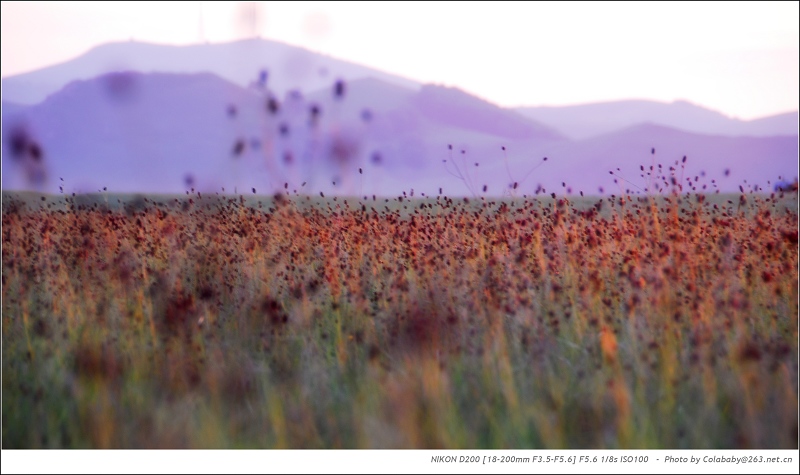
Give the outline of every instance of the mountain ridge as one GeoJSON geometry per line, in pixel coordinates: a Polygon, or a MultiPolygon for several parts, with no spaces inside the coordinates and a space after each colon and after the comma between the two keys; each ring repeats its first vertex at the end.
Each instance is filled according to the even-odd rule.
{"type": "Polygon", "coordinates": [[[638,123],[651,122],[691,132],[732,136],[741,135],[765,136],[770,135],[797,135],[798,121],[798,111],[792,111],[746,121],[730,117],[716,111],[683,100],[675,101],[671,103],[637,99],[610,101],[564,106],[519,107],[515,109],[524,115],[552,127],[568,137],[578,140],[588,138],[624,128],[638,123]]]}
{"type": "Polygon", "coordinates": [[[187,45],[166,45],[133,41],[108,43],[93,48],[75,58],[40,69],[2,78],[4,99],[25,104],[40,102],[72,80],[87,79],[111,72],[123,71],[183,73],[212,72],[243,87],[259,79],[260,71],[267,70],[269,84],[281,94],[295,88],[307,93],[320,89],[337,78],[348,80],[372,76],[413,89],[419,87],[418,83],[409,79],[277,41],[262,39],[244,39],[231,42],[187,45]]]}
{"type": "Polygon", "coordinates": [[[735,191],[744,179],[765,189],[780,176],[794,178],[797,162],[797,137],[728,137],[690,133],[656,124],[641,124],[575,142],[554,135],[517,114],[454,89],[434,86],[416,92],[371,79],[343,83],[339,94],[334,84],[307,96],[290,94],[279,99],[271,89],[246,88],[213,74],[129,73],[110,73],[87,80],[74,81],[39,104],[3,113],[3,149],[3,188],[56,192],[60,186],[67,192],[96,191],[104,187],[119,192],[183,192],[193,187],[204,192],[254,188],[263,193],[284,190],[314,194],[395,196],[411,188],[435,196],[439,188],[452,196],[480,194],[503,195],[516,180],[519,194],[532,194],[538,189],[593,192],[601,187],[614,193],[612,169],[635,176],[641,166],[655,161],[667,167],[687,155],[687,174],[715,177],[722,191],[735,191]],[[13,152],[21,140],[38,148],[37,157],[13,152]],[[480,117],[464,123],[459,116],[466,112],[480,117]],[[381,97],[383,107],[369,107],[373,97],[381,97]],[[420,103],[437,104],[432,115],[420,103]],[[528,127],[525,133],[515,134],[517,127],[528,127]]]}

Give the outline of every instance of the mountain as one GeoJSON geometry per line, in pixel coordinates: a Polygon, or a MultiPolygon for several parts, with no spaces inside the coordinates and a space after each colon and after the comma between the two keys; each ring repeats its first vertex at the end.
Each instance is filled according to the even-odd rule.
{"type": "Polygon", "coordinates": [[[470,156],[483,157],[490,155],[499,156],[500,147],[513,143],[523,146],[564,141],[564,137],[553,130],[510,110],[504,109],[455,88],[425,84],[417,93],[374,79],[364,79],[348,84],[346,100],[338,100],[327,90],[310,95],[307,100],[321,105],[338,123],[360,128],[359,134],[366,146],[390,161],[399,161],[418,167],[440,162],[448,157],[448,144],[455,148],[457,155],[464,149],[470,156]]]}
{"type": "Polygon", "coordinates": [[[741,135],[767,136],[772,135],[798,135],[798,112],[794,111],[744,122],[743,121],[744,130],[741,135]]]}
{"type": "Polygon", "coordinates": [[[4,156],[13,158],[3,160],[3,188],[25,187],[24,173],[13,173],[14,164],[21,161],[9,148],[9,144],[23,140],[35,143],[40,147],[48,172],[42,184],[44,189],[54,191],[61,185],[59,178],[64,178],[67,191],[96,191],[104,186],[121,191],[177,191],[188,173],[207,174],[228,173],[215,157],[229,157],[231,144],[239,132],[226,112],[231,105],[252,103],[254,107],[237,110],[239,116],[257,117],[255,94],[209,73],[191,75],[112,73],[89,80],[72,82],[42,103],[27,108],[13,120],[3,121],[4,156]]]}
{"type": "Polygon", "coordinates": [[[16,116],[25,110],[28,106],[25,105],[7,101],[2,101],[2,110],[3,118],[16,116]]]}
{"type": "Polygon", "coordinates": [[[669,103],[641,100],[627,100],[622,101],[595,103],[571,106],[549,107],[523,107],[517,109],[521,114],[554,128],[568,137],[579,140],[609,133],[639,124],[650,123],[700,134],[733,136],[744,135],[762,136],[779,135],[798,135],[798,111],[755,120],[745,121],[728,117],[720,113],[683,101],[669,103]]]}
{"type": "Polygon", "coordinates": [[[371,171],[366,191],[398,193],[417,182],[417,173],[433,163],[438,165],[434,177],[444,171],[441,160],[447,157],[446,143],[477,154],[482,150],[496,150],[509,141],[560,141],[561,136],[517,114],[453,89],[432,86],[417,92],[372,77],[343,83],[339,95],[331,85],[313,94],[289,93],[281,97],[271,89],[244,88],[210,73],[184,74],[119,72],[71,82],[39,104],[25,107],[10,105],[4,110],[3,135],[4,155],[13,159],[3,161],[3,188],[35,188],[54,192],[62,185],[66,192],[95,191],[104,187],[117,191],[140,192],[181,192],[192,187],[205,191],[257,188],[268,192],[288,183],[298,187],[305,182],[317,192],[354,193],[355,171],[360,167],[371,171]],[[28,143],[37,145],[42,155],[33,160],[27,151],[28,143]],[[440,105],[436,112],[426,107],[429,101],[440,105]],[[473,116],[466,122],[457,115],[467,112],[473,116]]]}
{"type": "Polygon", "coordinates": [[[72,81],[92,78],[106,73],[123,71],[177,73],[198,73],[211,72],[239,86],[247,87],[261,79],[261,72],[266,70],[266,84],[280,96],[293,89],[306,93],[324,88],[339,78],[349,81],[361,78],[373,77],[386,82],[415,90],[420,86],[414,81],[275,41],[260,39],[248,39],[228,43],[179,46],[153,44],[138,42],[120,42],[101,45],[72,60],[27,73],[2,78],[3,100],[31,105],[40,102],[72,81]]]}
{"type": "Polygon", "coordinates": [[[548,127],[453,88],[426,86],[416,91],[374,78],[363,78],[305,94],[244,87],[210,73],[185,74],[120,72],[71,82],[39,104],[26,106],[3,103],[2,189],[35,189],[52,192],[88,192],[106,188],[114,192],[181,193],[192,188],[206,193],[256,190],[265,194],[285,189],[311,194],[369,195],[394,196],[413,189],[419,194],[475,195],[503,195],[513,182],[518,182],[517,194],[532,194],[542,186],[548,193],[572,191],[619,193],[610,169],[629,182],[620,183],[635,192],[647,184],[638,167],[661,163],[665,170],[686,155],[684,179],[706,174],[698,183],[710,185],[713,178],[721,191],[735,191],[744,181],[767,188],[781,176],[791,180],[796,176],[798,149],[797,136],[735,137],[691,133],[655,124],[642,124],[583,140],[569,141],[548,127]]]}
{"type": "MultiPolygon", "coordinates": [[[[509,192],[508,184],[518,182],[517,195],[532,195],[538,190],[558,194],[583,192],[592,195],[600,194],[643,193],[645,188],[669,190],[662,179],[652,183],[640,167],[648,169],[651,165],[670,181],[670,167],[675,168],[675,178],[684,185],[683,191],[712,192],[738,192],[740,184],[748,191],[757,186],[769,192],[780,178],[790,181],[797,177],[798,136],[749,137],[731,137],[696,134],[653,124],[642,124],[581,141],[525,142],[506,142],[507,163],[500,150],[486,151],[479,161],[480,167],[471,168],[469,160],[461,170],[467,170],[475,191],[480,192],[482,185],[487,184],[490,196],[509,192]]],[[[466,186],[457,179],[448,182],[451,194],[454,186],[462,194],[470,194],[466,186]]]]}
{"type": "Polygon", "coordinates": [[[797,177],[798,142],[796,136],[753,137],[749,136],[730,137],[691,133],[655,124],[640,124],[626,129],[580,141],[568,142],[549,151],[553,159],[550,171],[557,176],[562,176],[576,191],[581,189],[595,193],[600,185],[607,193],[634,192],[657,188],[670,189],[662,180],[651,185],[646,173],[652,165],[656,171],[661,169],[669,182],[670,167],[674,167],[676,180],[683,178],[684,191],[699,191],[712,192],[717,189],[723,192],[735,192],[741,184],[746,188],[757,185],[766,191],[780,178],[797,177]]]}
{"type": "Polygon", "coordinates": [[[457,88],[429,85],[425,85],[415,97],[415,107],[424,115],[438,122],[462,129],[487,132],[493,135],[514,140],[523,140],[535,137],[547,140],[559,140],[563,138],[559,133],[525,118],[521,115],[514,111],[499,108],[494,105],[470,95],[457,88]]]}

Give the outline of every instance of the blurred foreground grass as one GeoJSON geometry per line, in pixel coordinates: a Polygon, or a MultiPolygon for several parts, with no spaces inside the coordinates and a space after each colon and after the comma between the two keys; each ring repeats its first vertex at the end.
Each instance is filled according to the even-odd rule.
{"type": "Polygon", "coordinates": [[[90,195],[70,197],[4,192],[2,224],[2,435],[4,448],[792,448],[798,445],[798,265],[797,196],[701,195],[640,198],[473,200],[438,198],[378,200],[261,197],[90,195]]]}

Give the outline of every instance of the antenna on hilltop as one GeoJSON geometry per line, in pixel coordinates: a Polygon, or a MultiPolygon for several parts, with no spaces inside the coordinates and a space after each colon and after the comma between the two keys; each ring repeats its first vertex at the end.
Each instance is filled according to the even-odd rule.
{"type": "Polygon", "coordinates": [[[199,6],[199,18],[198,16],[199,24],[198,23],[199,30],[199,35],[201,43],[207,43],[204,32],[203,13],[203,2],[198,2],[199,6]]]}
{"type": "Polygon", "coordinates": [[[250,17],[252,22],[251,26],[253,34],[253,38],[260,38],[259,29],[259,13],[260,15],[259,6],[257,3],[254,2],[250,4],[251,9],[250,13],[250,17]]]}

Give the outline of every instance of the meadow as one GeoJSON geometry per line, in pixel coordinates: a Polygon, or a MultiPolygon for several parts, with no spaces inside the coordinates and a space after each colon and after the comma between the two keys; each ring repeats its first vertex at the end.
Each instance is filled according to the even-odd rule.
{"type": "Polygon", "coordinates": [[[2,194],[2,445],[7,448],[798,448],[798,196],[796,191],[775,194],[666,194],[657,196],[484,198],[400,197],[217,196],[194,193],[178,196],[2,194]]]}

